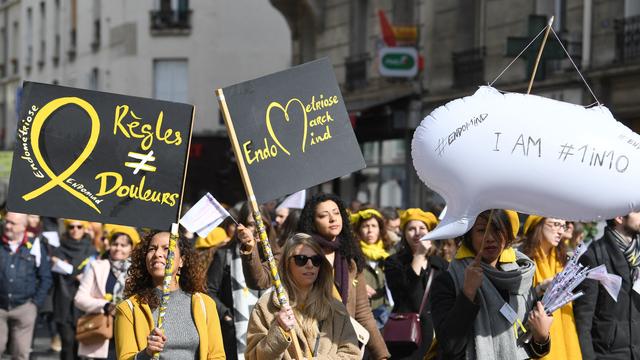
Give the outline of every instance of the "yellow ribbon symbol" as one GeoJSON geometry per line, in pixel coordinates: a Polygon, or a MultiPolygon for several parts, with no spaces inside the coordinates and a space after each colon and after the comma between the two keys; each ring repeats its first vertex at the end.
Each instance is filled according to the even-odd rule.
{"type": "Polygon", "coordinates": [[[45,173],[48,175],[51,180],[42,186],[21,197],[26,201],[28,201],[36,198],[57,186],[60,186],[72,195],[91,207],[99,213],[102,213],[93,202],[81,193],[64,183],[86,160],[89,156],[97,143],[100,130],[100,123],[98,115],[94,107],[85,100],[75,97],[62,97],[54,100],[46,104],[36,115],[33,122],[31,134],[31,143],[33,154],[45,173]],[[39,147],[39,141],[41,128],[50,115],[61,107],[70,104],[77,105],[85,111],[89,116],[91,120],[91,130],[89,139],[85,147],[77,159],[64,171],[58,175],[54,174],[42,157],[39,147]]]}
{"type": "Polygon", "coordinates": [[[289,151],[282,145],[275,133],[272,127],[270,118],[271,110],[274,107],[279,109],[283,112],[286,122],[290,121],[288,110],[290,104],[295,101],[301,106],[303,112],[304,118],[303,120],[304,124],[302,142],[301,148],[303,153],[305,152],[305,148],[307,133],[307,114],[305,110],[304,104],[297,98],[293,98],[288,101],[284,107],[277,102],[273,102],[268,105],[266,112],[266,124],[268,132],[273,140],[287,155],[291,155],[289,151]]]}

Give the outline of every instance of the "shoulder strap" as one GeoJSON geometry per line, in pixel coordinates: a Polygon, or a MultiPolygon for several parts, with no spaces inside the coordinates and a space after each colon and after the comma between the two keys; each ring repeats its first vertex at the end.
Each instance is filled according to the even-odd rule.
{"type": "MultiPolygon", "coordinates": [[[[604,238],[593,244],[594,252],[596,263],[597,264],[601,264],[605,263],[603,261],[604,259],[602,258],[601,249],[602,244],[599,243],[602,241],[604,241],[604,238]]],[[[596,240],[591,240],[594,241],[596,240]]]]}
{"type": "Polygon", "coordinates": [[[207,320],[207,312],[205,304],[203,299],[199,292],[194,294],[198,297],[204,316],[205,320],[205,324],[207,320]]]}
{"type": "Polygon", "coordinates": [[[422,314],[422,311],[426,303],[431,286],[434,275],[435,269],[432,268],[429,273],[429,275],[426,287],[418,313],[419,315],[422,314]]]}
{"type": "Polygon", "coordinates": [[[126,299],[125,301],[126,301],[131,311],[133,312],[133,305],[130,299],[126,299]]]}

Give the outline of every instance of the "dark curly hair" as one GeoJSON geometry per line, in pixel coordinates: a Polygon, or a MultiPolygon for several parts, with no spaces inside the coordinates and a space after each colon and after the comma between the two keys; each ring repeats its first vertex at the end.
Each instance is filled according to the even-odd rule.
{"type": "MultiPolygon", "coordinates": [[[[152,278],[147,269],[146,262],[146,257],[151,239],[156,235],[165,231],[150,231],[145,234],[140,244],[133,250],[131,258],[131,265],[127,274],[127,278],[125,283],[124,296],[126,299],[136,294],[141,304],[148,304],[151,309],[157,308],[160,304],[160,298],[156,293],[152,278]]],[[[180,254],[183,260],[180,272],[179,283],[180,289],[188,293],[205,292],[205,283],[206,269],[204,269],[193,247],[188,239],[181,235],[180,236],[177,243],[180,254]]]]}
{"type": "Polygon", "coordinates": [[[298,231],[309,234],[317,234],[315,226],[315,211],[318,204],[327,201],[332,201],[336,203],[340,212],[342,220],[342,229],[340,235],[341,241],[340,247],[337,252],[346,259],[355,261],[359,273],[365,266],[365,260],[361,250],[358,244],[354,238],[353,232],[350,223],[349,215],[343,202],[337,195],[325,193],[321,193],[315,195],[307,202],[302,210],[298,224],[298,231]]]}

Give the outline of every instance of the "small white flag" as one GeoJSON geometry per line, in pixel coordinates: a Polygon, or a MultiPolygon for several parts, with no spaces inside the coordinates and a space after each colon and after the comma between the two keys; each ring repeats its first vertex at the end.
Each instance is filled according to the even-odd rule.
{"type": "Polygon", "coordinates": [[[288,197],[283,200],[281,204],[277,206],[277,209],[283,208],[296,209],[303,209],[306,201],[306,190],[302,190],[288,196],[288,197]]]}
{"type": "Polygon", "coordinates": [[[191,232],[196,233],[201,237],[205,237],[224,220],[230,215],[209,192],[203,197],[180,219],[179,223],[191,232]]]}
{"type": "Polygon", "coordinates": [[[620,276],[613,274],[609,274],[604,264],[602,264],[595,268],[591,269],[587,275],[587,278],[599,281],[600,283],[614,300],[617,301],[618,294],[621,288],[622,283],[622,279],[620,276]]]}

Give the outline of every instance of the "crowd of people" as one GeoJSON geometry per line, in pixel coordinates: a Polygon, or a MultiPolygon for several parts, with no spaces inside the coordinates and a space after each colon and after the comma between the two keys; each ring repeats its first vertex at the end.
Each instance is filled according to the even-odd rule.
{"type": "Polygon", "coordinates": [[[250,207],[245,203],[229,210],[230,216],[204,239],[181,228],[173,262],[168,259],[170,233],[68,219],[53,219],[10,212],[4,212],[0,255],[0,355],[5,352],[14,359],[29,359],[36,321],[50,331],[52,349],[63,359],[151,359],[157,354],[166,359],[524,359],[625,359],[640,358],[640,347],[632,341],[640,336],[640,212],[608,220],[602,238],[585,238],[591,225],[498,209],[483,211],[467,233],[456,239],[421,241],[422,237],[437,226],[439,209],[376,208],[373,204],[346,203],[334,194],[315,194],[299,210],[263,205],[260,209],[287,302],[283,305],[271,282],[273,278],[250,207]],[[577,245],[586,241],[590,246],[580,261],[591,268],[604,263],[608,272],[622,277],[621,291],[615,301],[595,280],[586,279],[577,290],[585,295],[548,315],[540,301],[555,275],[561,272],[577,245]],[[111,336],[88,336],[81,323],[98,317],[111,336]],[[167,308],[160,308],[167,264],[172,265],[167,308]],[[402,339],[414,314],[417,330],[402,339]],[[165,315],[161,330],[157,325],[160,311],[165,315]]]}

